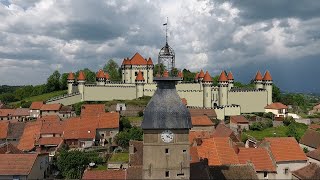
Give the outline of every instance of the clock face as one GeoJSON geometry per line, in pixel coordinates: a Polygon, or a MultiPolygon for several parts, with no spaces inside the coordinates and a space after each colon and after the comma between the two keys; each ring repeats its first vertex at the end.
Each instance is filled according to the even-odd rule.
{"type": "Polygon", "coordinates": [[[161,133],[161,138],[163,142],[168,143],[172,141],[174,137],[174,135],[170,130],[166,130],[161,133]]]}

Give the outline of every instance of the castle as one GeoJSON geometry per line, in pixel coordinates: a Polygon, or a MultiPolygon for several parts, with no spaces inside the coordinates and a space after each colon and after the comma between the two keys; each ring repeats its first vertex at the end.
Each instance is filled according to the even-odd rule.
{"type": "MultiPolygon", "coordinates": [[[[218,86],[213,86],[212,79],[209,73],[202,70],[196,76],[194,82],[187,82],[179,81],[176,87],[178,93],[181,98],[186,98],[188,106],[200,108],[211,108],[215,110],[219,119],[223,119],[224,116],[238,115],[241,113],[264,112],[264,107],[272,103],[272,86],[273,82],[269,71],[265,72],[263,77],[259,70],[254,78],[255,88],[250,89],[234,87],[234,78],[231,72],[227,74],[223,71],[220,75],[218,81],[218,86]]],[[[128,100],[142,97],[143,96],[152,96],[156,90],[157,86],[153,80],[154,72],[154,65],[151,58],[145,59],[137,52],[131,59],[127,58],[123,60],[121,67],[122,71],[122,82],[113,82],[109,80],[109,75],[101,70],[96,73],[96,84],[90,84],[86,83],[86,78],[84,73],[80,71],[77,79],[71,71],[68,77],[68,94],[63,96],[57,97],[50,100],[46,103],[60,103],[66,105],[74,104],[83,101],[108,101],[116,99],[119,100],[128,100]]],[[[183,78],[183,74],[180,70],[177,76],[183,78]]]]}

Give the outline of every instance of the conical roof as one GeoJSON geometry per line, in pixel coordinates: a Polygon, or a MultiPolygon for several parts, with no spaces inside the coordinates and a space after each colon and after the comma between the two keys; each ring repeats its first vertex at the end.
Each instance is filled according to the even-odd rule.
{"type": "Polygon", "coordinates": [[[96,77],[99,78],[105,78],[104,71],[101,69],[97,72],[96,77]]]}
{"type": "Polygon", "coordinates": [[[196,73],[195,78],[193,79],[197,80],[199,77],[199,73],[196,73]]]}
{"type": "Polygon", "coordinates": [[[186,106],[182,103],[181,99],[177,93],[175,85],[179,78],[170,78],[173,80],[167,80],[171,77],[160,80],[155,80],[158,84],[158,88],[149,102],[144,111],[143,121],[141,125],[142,129],[188,129],[192,128],[191,118],[190,113],[186,106]]]}
{"type": "Polygon", "coordinates": [[[208,72],[207,70],[204,76],[203,81],[204,82],[212,82],[212,79],[209,73],[208,72]]]}
{"type": "Polygon", "coordinates": [[[228,78],[227,76],[228,80],[234,80],[234,78],[232,73],[231,70],[228,74],[228,78]]]}
{"type": "Polygon", "coordinates": [[[203,78],[204,77],[204,73],[202,69],[199,74],[198,78],[203,78]]]}
{"type": "Polygon", "coordinates": [[[257,71],[255,78],[256,81],[261,81],[263,78],[260,72],[261,71],[257,71]]]}
{"type": "Polygon", "coordinates": [[[222,82],[228,81],[228,79],[224,71],[222,71],[219,77],[219,80],[217,81],[222,82]]]}
{"type": "Polygon", "coordinates": [[[109,79],[109,74],[107,73],[105,73],[105,79],[109,79]]]}
{"type": "Polygon", "coordinates": [[[147,65],[153,65],[153,62],[151,58],[149,56],[148,62],[147,60],[147,65]]]}
{"type": "Polygon", "coordinates": [[[74,74],[71,72],[68,74],[67,80],[74,80],[75,78],[74,74]]]}
{"type": "Polygon", "coordinates": [[[144,78],[141,71],[139,69],[139,71],[135,80],[138,81],[144,81],[144,78]]]}
{"type": "Polygon", "coordinates": [[[85,80],[85,75],[83,71],[80,71],[78,76],[78,80],[83,81],[85,80]]]}
{"type": "Polygon", "coordinates": [[[263,78],[264,81],[272,81],[272,78],[270,72],[267,70],[265,73],[265,74],[263,78]]]}

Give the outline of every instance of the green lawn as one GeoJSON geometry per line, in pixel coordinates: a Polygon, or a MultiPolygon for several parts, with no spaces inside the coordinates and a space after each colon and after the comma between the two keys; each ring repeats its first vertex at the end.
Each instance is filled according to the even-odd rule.
{"type": "Polygon", "coordinates": [[[41,101],[45,101],[51,98],[62,95],[67,93],[67,91],[66,90],[62,90],[60,91],[56,91],[49,93],[41,94],[43,95],[34,96],[27,98],[24,99],[20,101],[9,103],[12,105],[17,105],[21,104],[22,101],[28,102],[41,101]]]}
{"type": "Polygon", "coordinates": [[[111,162],[129,162],[129,153],[116,153],[112,155],[112,157],[108,160],[111,162]]]}
{"type": "Polygon", "coordinates": [[[124,103],[128,105],[142,106],[146,106],[151,98],[152,97],[146,96],[136,99],[128,100],[114,100],[105,102],[106,107],[107,106],[116,105],[118,103],[124,103]]]}
{"type": "Polygon", "coordinates": [[[125,118],[129,118],[127,119],[131,122],[138,122],[143,120],[143,117],[135,116],[131,116],[133,117],[130,116],[125,118]]]}
{"type": "MultiPolygon", "coordinates": [[[[243,133],[243,135],[244,137],[246,133],[247,134],[253,137],[258,140],[262,140],[266,137],[284,137],[288,136],[286,134],[288,127],[286,126],[280,126],[276,127],[273,127],[265,129],[261,131],[254,131],[250,130],[243,133]]],[[[296,123],[297,133],[298,131],[299,137],[302,137],[305,132],[307,129],[308,128],[307,125],[299,123],[296,123]]]]}

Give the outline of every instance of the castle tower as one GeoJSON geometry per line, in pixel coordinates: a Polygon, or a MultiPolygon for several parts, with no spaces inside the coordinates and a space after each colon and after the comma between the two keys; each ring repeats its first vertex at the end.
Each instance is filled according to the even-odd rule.
{"type": "Polygon", "coordinates": [[[107,73],[105,73],[105,84],[109,84],[110,82],[109,74],[107,73]]]}
{"type": "Polygon", "coordinates": [[[220,75],[218,80],[219,92],[219,105],[222,106],[227,105],[228,95],[228,79],[224,71],[222,71],[220,75]]]}
{"type": "Polygon", "coordinates": [[[268,105],[272,103],[272,96],[273,82],[272,78],[268,70],[265,73],[265,74],[262,81],[263,83],[263,88],[267,90],[268,94],[267,103],[268,105]]]}
{"type": "Polygon", "coordinates": [[[98,86],[104,86],[105,84],[105,77],[104,73],[102,69],[101,69],[97,72],[96,77],[96,81],[98,86]]]}
{"type": "Polygon", "coordinates": [[[205,74],[204,73],[202,69],[201,70],[198,76],[198,81],[201,82],[202,82],[203,79],[205,74]]]}
{"type": "Polygon", "coordinates": [[[82,97],[81,99],[83,102],[84,98],[84,87],[85,81],[86,79],[83,71],[80,71],[78,77],[78,82],[77,80],[78,84],[78,88],[79,92],[81,95],[82,97]]]}
{"type": "Polygon", "coordinates": [[[190,154],[189,135],[189,131],[192,127],[190,112],[182,102],[176,90],[176,83],[181,80],[181,78],[175,77],[157,77],[153,80],[158,83],[157,89],[144,111],[144,117],[141,125],[144,134],[143,139],[143,156],[142,179],[190,179],[190,154]]]}
{"type": "Polygon", "coordinates": [[[212,87],[212,79],[209,73],[208,72],[207,70],[206,72],[203,79],[202,83],[203,87],[203,107],[207,108],[211,108],[212,106],[211,99],[212,101],[211,85],[212,87]]]}
{"type": "Polygon", "coordinates": [[[153,83],[153,73],[154,67],[152,59],[149,57],[149,59],[147,61],[147,83],[153,83]]]}
{"type": "Polygon", "coordinates": [[[136,86],[136,98],[138,98],[143,97],[144,93],[144,86],[145,80],[143,76],[141,71],[139,71],[135,80],[136,86]]]}
{"type": "Polygon", "coordinates": [[[228,87],[229,92],[234,86],[234,78],[232,73],[231,70],[228,74],[227,79],[228,77],[228,84],[229,82],[228,87]]]}
{"type": "Polygon", "coordinates": [[[126,59],[124,58],[122,62],[121,68],[122,72],[122,83],[126,83],[126,77],[127,75],[125,67],[126,59]]]}
{"type": "Polygon", "coordinates": [[[131,62],[127,56],[127,59],[124,60],[124,76],[125,80],[124,83],[131,83],[131,62]]]}
{"type": "Polygon", "coordinates": [[[73,92],[73,85],[75,81],[75,77],[73,73],[71,72],[70,72],[67,78],[68,86],[68,94],[72,94],[73,92]]]}
{"type": "Polygon", "coordinates": [[[194,80],[196,82],[198,82],[199,74],[200,73],[196,73],[194,80]]]}
{"type": "Polygon", "coordinates": [[[263,83],[262,82],[263,78],[260,72],[261,71],[257,71],[254,81],[255,87],[255,89],[259,90],[257,89],[263,89],[264,87],[263,88],[263,83]]]}

